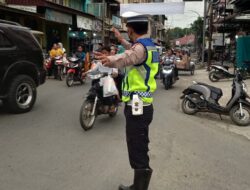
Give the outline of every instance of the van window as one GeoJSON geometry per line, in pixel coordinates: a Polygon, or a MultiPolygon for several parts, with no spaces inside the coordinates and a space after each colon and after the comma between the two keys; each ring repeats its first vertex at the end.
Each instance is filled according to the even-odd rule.
{"type": "Polygon", "coordinates": [[[12,43],[8,40],[6,36],[3,36],[5,35],[0,32],[0,48],[8,48],[13,47],[12,43]]]}

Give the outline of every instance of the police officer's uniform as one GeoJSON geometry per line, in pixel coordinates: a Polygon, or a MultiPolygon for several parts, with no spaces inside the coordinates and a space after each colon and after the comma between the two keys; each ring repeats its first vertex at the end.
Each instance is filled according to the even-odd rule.
{"type": "MultiPolygon", "coordinates": [[[[146,190],[148,187],[152,171],[149,165],[148,147],[149,141],[149,126],[153,118],[153,94],[157,87],[155,79],[155,75],[157,74],[159,65],[159,55],[155,46],[151,38],[139,38],[134,44],[140,43],[144,47],[146,54],[146,59],[139,64],[133,65],[126,68],[126,73],[123,81],[122,90],[122,99],[125,104],[125,109],[124,111],[126,119],[126,135],[127,143],[130,165],[135,171],[134,183],[131,187],[126,187],[122,185],[119,188],[119,190],[146,190]],[[132,98],[136,93],[143,102],[143,115],[132,115],[132,98]]],[[[141,22],[145,21],[148,22],[148,17],[134,17],[127,19],[127,22],[141,22]]]]}

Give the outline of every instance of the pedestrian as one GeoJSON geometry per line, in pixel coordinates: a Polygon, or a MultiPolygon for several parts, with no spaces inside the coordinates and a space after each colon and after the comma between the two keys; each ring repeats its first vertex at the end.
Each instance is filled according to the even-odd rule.
{"type": "Polygon", "coordinates": [[[125,109],[124,111],[126,119],[126,136],[129,159],[131,167],[134,169],[134,183],[130,186],[119,185],[119,190],[147,190],[148,188],[152,172],[152,170],[149,165],[148,147],[149,141],[149,126],[153,118],[153,98],[152,96],[157,87],[155,79],[155,76],[158,70],[159,62],[159,54],[151,38],[148,37],[148,17],[143,15],[134,17],[127,18],[127,27],[128,35],[133,44],[134,45],[129,44],[120,34],[118,30],[113,29],[117,38],[127,49],[124,53],[112,56],[107,56],[99,52],[95,53],[95,58],[101,60],[104,65],[110,67],[118,67],[116,68],[126,67],[126,73],[123,82],[123,88],[122,101],[125,102],[125,109]]]}

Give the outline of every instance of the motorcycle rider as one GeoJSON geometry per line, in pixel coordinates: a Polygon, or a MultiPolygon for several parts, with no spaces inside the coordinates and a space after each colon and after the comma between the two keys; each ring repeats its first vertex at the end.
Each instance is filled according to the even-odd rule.
{"type": "Polygon", "coordinates": [[[63,52],[62,50],[57,43],[54,43],[52,47],[52,48],[49,53],[51,60],[51,70],[49,72],[49,77],[53,72],[55,79],[57,75],[57,70],[55,66],[55,57],[62,56],[63,56],[63,52]]]}
{"type": "Polygon", "coordinates": [[[149,126],[153,118],[153,104],[152,106],[153,99],[152,95],[156,88],[155,76],[158,72],[159,60],[159,54],[151,38],[148,37],[148,17],[141,15],[142,16],[131,17],[127,18],[127,23],[128,35],[133,43],[132,45],[125,40],[119,32],[118,30],[114,30],[115,35],[127,50],[122,54],[111,56],[107,56],[98,52],[95,53],[96,58],[102,61],[105,66],[121,68],[122,67],[126,67],[126,74],[123,81],[123,94],[122,99],[126,106],[124,111],[126,119],[126,132],[127,142],[130,164],[134,171],[134,183],[130,186],[119,185],[119,190],[147,190],[148,188],[152,172],[152,170],[149,165],[148,147],[149,141],[149,126]],[[136,109],[137,105],[139,107],[140,104],[140,108],[136,109]],[[135,112],[139,110],[139,113],[135,112]]]}
{"type": "MultiPolygon", "coordinates": [[[[111,113],[113,113],[116,108],[116,107],[115,103],[116,105],[120,99],[119,93],[115,98],[113,97],[108,97],[104,98],[107,103],[108,107],[105,109],[107,110],[111,113]],[[116,101],[114,102],[113,100],[115,99],[116,101]]],[[[111,48],[109,46],[105,46],[100,49],[100,50],[103,55],[110,56],[111,54],[111,48]]],[[[82,74],[82,77],[85,77],[87,73],[95,71],[97,69],[98,69],[96,64],[98,63],[94,61],[91,64],[91,69],[86,72],[82,74]]],[[[113,78],[116,78],[118,75],[118,69],[116,68],[112,68],[112,74],[111,74],[113,78]]],[[[106,112],[105,110],[104,112],[106,112]]]]}
{"type": "MultiPolygon", "coordinates": [[[[174,50],[173,49],[169,49],[167,52],[167,57],[165,57],[165,59],[167,58],[170,59],[174,64],[176,60],[176,56],[174,54],[174,50]]],[[[178,71],[177,67],[175,65],[174,70],[176,78],[176,80],[179,80],[178,71]]]]}

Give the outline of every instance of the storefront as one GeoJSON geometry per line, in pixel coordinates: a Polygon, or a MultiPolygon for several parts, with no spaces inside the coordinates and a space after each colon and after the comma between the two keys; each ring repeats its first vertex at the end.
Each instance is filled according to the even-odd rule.
{"type": "Polygon", "coordinates": [[[46,20],[45,28],[44,32],[45,31],[47,43],[47,50],[50,50],[54,42],[55,43],[61,42],[65,48],[67,52],[70,51],[69,46],[69,40],[68,31],[70,27],[73,23],[72,19],[72,15],[68,14],[53,10],[49,8],[46,8],[45,14],[44,16],[46,20]]]}
{"type": "Polygon", "coordinates": [[[20,24],[23,26],[30,28],[38,39],[43,49],[46,49],[45,34],[44,36],[43,26],[45,22],[43,18],[37,13],[37,9],[36,6],[1,6],[0,4],[0,19],[7,20],[19,23],[20,24]]]}
{"type": "Polygon", "coordinates": [[[92,42],[91,42],[93,45],[93,50],[96,50],[98,47],[98,43],[102,43],[102,21],[97,19],[93,21],[92,32],[93,30],[93,35],[92,42]]]}
{"type": "Polygon", "coordinates": [[[86,51],[91,51],[93,48],[91,43],[92,37],[93,39],[93,34],[92,30],[93,26],[93,19],[86,17],[78,15],[76,15],[76,27],[73,27],[76,29],[73,29],[69,30],[70,44],[70,48],[74,53],[79,45],[83,46],[85,52],[86,51]]]}
{"type": "MultiPolygon", "coordinates": [[[[92,37],[92,19],[95,16],[83,12],[79,9],[74,9],[70,7],[57,4],[50,1],[44,0],[35,1],[19,0],[6,0],[7,6],[11,6],[17,9],[25,9],[26,13],[29,11],[31,12],[33,11],[37,16],[38,21],[34,22],[33,17],[29,17],[29,14],[27,14],[27,21],[22,21],[28,25],[31,25],[32,30],[39,30],[44,33],[44,47],[47,51],[51,49],[53,43],[62,42],[64,46],[68,53],[72,52],[72,48],[74,49],[75,44],[74,44],[76,40],[81,41],[83,40],[83,44],[90,44],[92,37]]],[[[19,19],[19,16],[12,17],[14,22],[14,19],[19,19]]],[[[1,11],[0,16],[1,18],[1,11]]]]}

